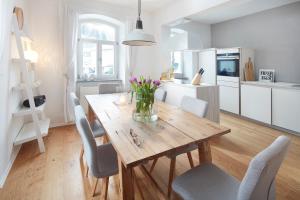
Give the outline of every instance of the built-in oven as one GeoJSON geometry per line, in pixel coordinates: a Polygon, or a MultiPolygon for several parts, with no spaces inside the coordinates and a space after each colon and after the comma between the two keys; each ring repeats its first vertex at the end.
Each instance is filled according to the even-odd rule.
{"type": "Polygon", "coordinates": [[[217,54],[217,75],[220,76],[226,76],[235,77],[239,77],[240,59],[240,53],[229,53],[223,52],[219,54],[217,54]]]}

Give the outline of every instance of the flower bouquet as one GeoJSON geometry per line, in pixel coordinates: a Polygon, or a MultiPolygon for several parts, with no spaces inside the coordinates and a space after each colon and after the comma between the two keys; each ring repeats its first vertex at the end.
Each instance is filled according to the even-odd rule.
{"type": "Polygon", "coordinates": [[[146,122],[156,121],[158,117],[154,110],[154,95],[156,90],[159,86],[161,81],[157,80],[146,79],[142,76],[141,76],[139,81],[136,77],[132,77],[130,80],[131,88],[131,102],[133,99],[135,93],[135,104],[136,106],[134,111],[133,112],[133,119],[137,121],[141,121],[146,122]]]}

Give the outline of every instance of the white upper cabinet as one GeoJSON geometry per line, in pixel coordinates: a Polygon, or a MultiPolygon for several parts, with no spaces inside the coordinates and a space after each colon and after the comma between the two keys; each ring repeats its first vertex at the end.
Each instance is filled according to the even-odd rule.
{"type": "Polygon", "coordinates": [[[293,131],[300,132],[300,90],[292,89],[284,89],[274,88],[272,91],[272,105],[273,109],[272,116],[272,124],[276,126],[291,130],[293,131]]]}

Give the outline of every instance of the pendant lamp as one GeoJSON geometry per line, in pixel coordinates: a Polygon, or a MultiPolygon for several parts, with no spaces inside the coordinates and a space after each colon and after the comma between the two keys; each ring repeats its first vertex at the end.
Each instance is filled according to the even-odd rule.
{"type": "Polygon", "coordinates": [[[156,44],[155,40],[153,35],[148,34],[143,31],[143,24],[141,18],[140,19],[141,13],[141,0],[138,0],[138,18],[136,24],[136,29],[128,34],[127,38],[122,43],[122,44],[130,46],[150,46],[156,44]]]}

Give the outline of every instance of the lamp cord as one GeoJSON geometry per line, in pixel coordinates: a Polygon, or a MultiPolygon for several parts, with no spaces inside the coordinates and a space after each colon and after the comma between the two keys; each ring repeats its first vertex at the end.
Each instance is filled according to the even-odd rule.
{"type": "Polygon", "coordinates": [[[141,0],[138,0],[138,20],[140,20],[141,12],[141,0]]]}

